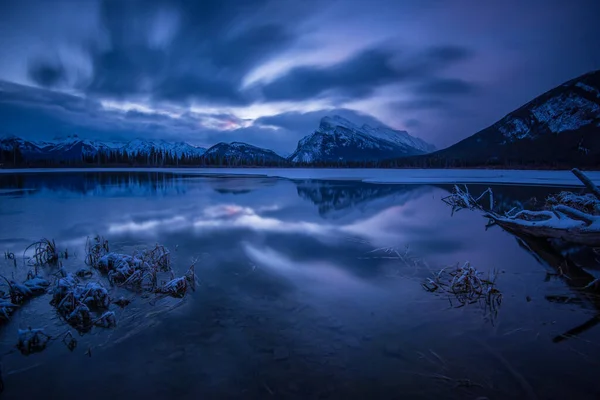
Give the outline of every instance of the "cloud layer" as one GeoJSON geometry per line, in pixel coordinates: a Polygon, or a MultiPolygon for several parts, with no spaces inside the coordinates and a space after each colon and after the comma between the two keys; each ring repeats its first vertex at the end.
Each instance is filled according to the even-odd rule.
{"type": "Polygon", "coordinates": [[[62,1],[27,0],[0,3],[0,116],[3,122],[0,133],[45,138],[73,133],[96,138],[156,137],[208,145],[221,141],[239,140],[289,153],[300,138],[315,129],[320,117],[337,111],[358,122],[382,123],[411,133],[442,147],[476,132],[551,87],[600,66],[600,29],[592,16],[600,14],[600,6],[594,0],[582,0],[575,5],[560,0],[492,3],[464,0],[451,4],[434,0],[397,2],[392,0],[356,1],[229,0],[121,1],[114,0],[62,1]]]}

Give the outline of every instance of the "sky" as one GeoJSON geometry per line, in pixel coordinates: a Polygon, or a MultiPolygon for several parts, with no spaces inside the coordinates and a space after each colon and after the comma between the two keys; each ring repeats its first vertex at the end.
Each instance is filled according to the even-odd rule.
{"type": "Polygon", "coordinates": [[[315,131],[322,116],[338,114],[360,124],[383,125],[406,131],[442,149],[477,132],[542,93],[566,81],[600,67],[600,2],[596,0],[159,0],[0,0],[0,134],[43,140],[71,135],[100,140],[159,139],[209,146],[219,142],[241,141],[287,154],[293,152],[299,139],[315,131]]]}

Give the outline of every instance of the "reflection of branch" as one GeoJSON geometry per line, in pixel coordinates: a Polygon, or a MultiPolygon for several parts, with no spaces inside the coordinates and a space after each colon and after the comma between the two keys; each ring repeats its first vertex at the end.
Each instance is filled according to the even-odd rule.
{"type": "MultiPolygon", "coordinates": [[[[550,244],[547,240],[542,240],[525,236],[521,237],[517,236],[518,243],[533,255],[538,261],[542,262],[557,271],[559,277],[577,294],[580,299],[585,300],[600,311],[600,299],[598,290],[592,283],[596,281],[595,277],[584,270],[567,262],[550,244]]],[[[600,323],[600,313],[582,324],[554,338],[552,342],[559,343],[571,337],[576,336],[586,331],[600,323]]],[[[552,301],[552,297],[547,299],[552,301]]]]}
{"type": "Polygon", "coordinates": [[[563,341],[571,337],[577,336],[586,331],[599,324],[600,324],[600,314],[593,317],[589,320],[582,324],[576,327],[571,329],[564,333],[553,338],[553,343],[558,343],[563,341]]]}

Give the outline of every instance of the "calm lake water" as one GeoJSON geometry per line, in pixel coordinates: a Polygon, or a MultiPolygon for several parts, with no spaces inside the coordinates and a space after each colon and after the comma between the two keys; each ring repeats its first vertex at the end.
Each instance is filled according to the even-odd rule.
{"type": "MultiPolygon", "coordinates": [[[[180,399],[217,398],[295,399],[340,398],[399,399],[521,399],[599,399],[600,344],[599,301],[576,290],[597,277],[599,255],[590,249],[568,248],[559,244],[519,239],[497,227],[485,229],[486,221],[479,213],[465,210],[454,214],[440,199],[450,192],[452,185],[378,184],[354,181],[300,180],[259,177],[202,176],[134,171],[0,175],[0,251],[17,253],[19,266],[0,258],[0,273],[22,281],[28,271],[21,260],[24,249],[41,237],[54,238],[58,247],[72,254],[62,265],[72,271],[84,266],[86,237],[101,233],[110,241],[112,251],[127,253],[160,243],[171,249],[174,269],[181,275],[194,262],[200,285],[183,300],[167,298],[158,301],[112,287],[112,294],[134,300],[125,308],[114,307],[119,325],[112,329],[97,328],[77,338],[78,346],[72,353],[61,341],[53,341],[45,351],[27,356],[15,351],[18,328],[42,328],[53,336],[70,329],[49,306],[49,294],[28,302],[0,328],[4,398],[117,399],[125,398],[180,399]],[[446,296],[426,292],[421,285],[434,271],[466,260],[482,272],[501,271],[496,284],[504,298],[495,316],[475,303],[456,309],[446,296]],[[394,251],[407,256],[400,260],[394,251]]],[[[520,202],[535,207],[558,187],[494,185],[495,200],[508,209],[520,202]]],[[[487,186],[471,184],[470,190],[482,192],[487,186]]],[[[56,270],[46,266],[41,273],[50,277],[56,270]]],[[[90,278],[111,286],[99,275],[90,278]]]]}

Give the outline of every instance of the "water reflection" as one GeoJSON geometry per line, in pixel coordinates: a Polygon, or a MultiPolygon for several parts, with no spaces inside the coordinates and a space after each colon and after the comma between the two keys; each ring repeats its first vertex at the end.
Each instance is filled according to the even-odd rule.
{"type": "Polygon", "coordinates": [[[2,191],[0,195],[22,195],[37,191],[64,192],[74,195],[114,196],[118,195],[135,196],[141,196],[161,194],[184,194],[187,186],[183,175],[160,172],[94,172],[72,173],[36,173],[0,174],[0,187],[2,191]]]}
{"type": "Polygon", "coordinates": [[[298,196],[313,203],[318,209],[320,215],[325,218],[330,217],[338,217],[344,214],[340,211],[351,209],[364,212],[377,205],[379,199],[383,205],[395,204],[401,205],[414,200],[432,191],[432,187],[427,185],[406,185],[372,184],[361,182],[304,180],[296,181],[298,196]]]}
{"type": "Polygon", "coordinates": [[[600,280],[580,266],[576,260],[587,259],[586,268],[597,269],[600,265],[600,261],[592,249],[580,246],[572,247],[558,240],[548,240],[521,235],[517,237],[518,243],[543,265],[548,268],[547,281],[553,277],[558,278],[571,289],[571,295],[545,295],[546,300],[563,304],[578,304],[583,307],[590,308],[596,311],[595,315],[581,324],[553,338],[555,343],[577,336],[594,327],[600,323],[600,280]],[[565,251],[565,247],[570,247],[570,251],[565,251]]]}
{"type": "MultiPolygon", "coordinates": [[[[484,230],[485,220],[476,213],[462,212],[452,217],[440,199],[452,189],[451,185],[400,185],[334,181],[269,179],[262,177],[214,177],[131,171],[126,173],[97,173],[0,176],[0,250],[22,251],[27,244],[41,237],[55,238],[58,245],[81,254],[87,235],[106,234],[114,250],[123,252],[159,242],[170,248],[177,274],[186,270],[191,260],[199,260],[196,270],[203,285],[174,310],[135,302],[119,314],[119,324],[113,332],[97,331],[81,339],[81,346],[95,346],[93,361],[57,347],[39,355],[34,368],[30,360],[9,355],[2,362],[13,373],[5,377],[9,396],[75,398],[85,392],[90,398],[140,396],[159,398],[316,398],[321,395],[333,398],[399,398],[521,398],[523,391],[511,371],[517,370],[541,398],[587,398],[596,380],[592,360],[582,359],[579,353],[597,356],[598,329],[584,329],[597,318],[598,306],[590,289],[579,290],[592,281],[588,251],[515,238],[499,229],[484,230]],[[447,302],[423,291],[419,283],[432,271],[410,267],[394,258],[374,256],[373,249],[394,247],[424,261],[432,270],[467,260],[482,270],[504,270],[497,284],[506,296],[495,327],[484,324],[480,311],[470,307],[449,310],[447,302]],[[455,387],[453,383],[430,378],[433,374],[470,379],[482,387],[455,387]],[[513,364],[508,370],[472,338],[489,343],[513,364]],[[542,261],[550,272],[565,271],[564,262],[568,260],[568,273],[544,283],[545,271],[534,257],[542,261]],[[552,299],[567,292],[570,299],[581,294],[582,302],[564,305],[552,299]],[[552,339],[574,334],[583,335],[586,341],[568,340],[557,346],[552,339]],[[121,371],[124,358],[132,372],[125,377],[121,371]]],[[[17,326],[43,325],[58,332],[65,328],[45,313],[47,301],[42,300],[25,308],[0,334],[0,342],[8,352],[17,326]]],[[[496,202],[508,207],[544,198],[556,188],[497,186],[494,190],[496,202]]],[[[64,264],[67,269],[81,266],[81,255],[64,264]]],[[[5,264],[5,274],[22,272],[5,264]]],[[[487,188],[469,185],[473,192],[487,188]]]]}

